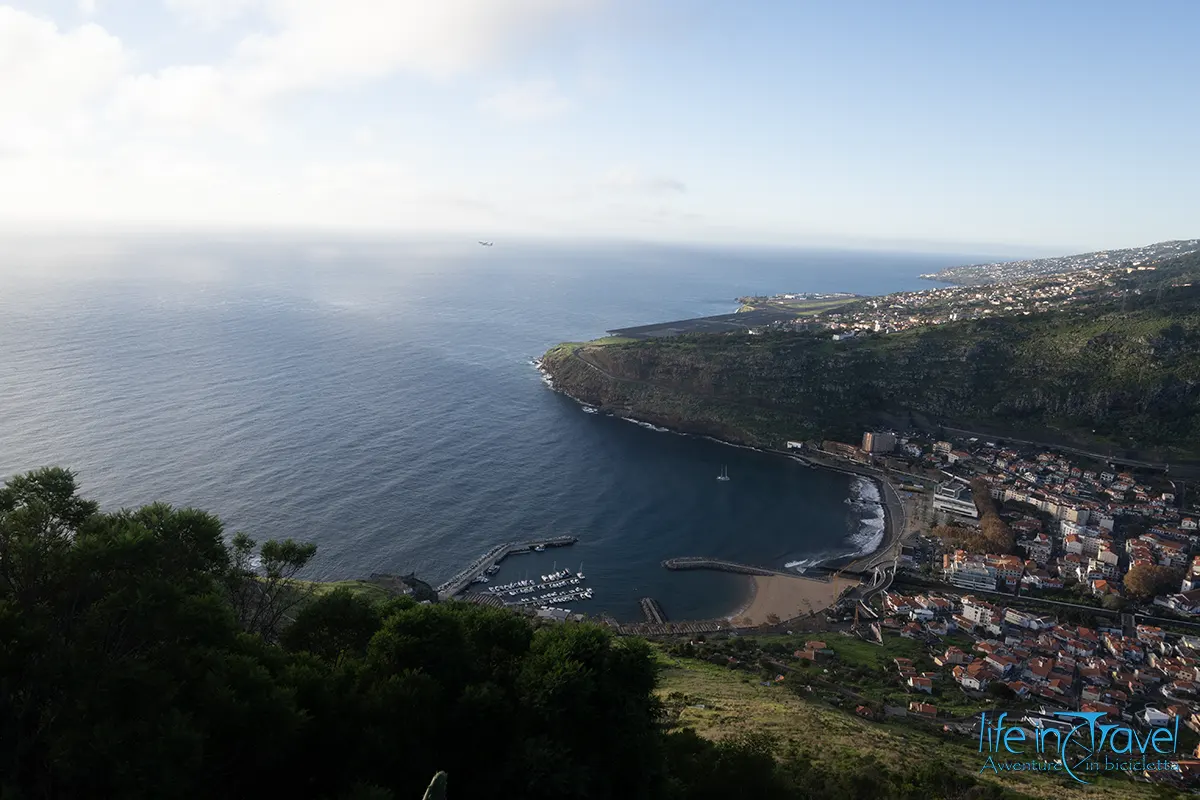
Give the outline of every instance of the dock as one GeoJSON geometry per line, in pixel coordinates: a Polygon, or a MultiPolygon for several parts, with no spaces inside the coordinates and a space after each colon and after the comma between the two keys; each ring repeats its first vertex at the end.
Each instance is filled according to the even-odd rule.
{"type": "Polygon", "coordinates": [[[648,623],[657,624],[661,625],[667,622],[667,617],[660,604],[653,598],[646,597],[639,600],[644,617],[648,623]]]}
{"type": "Polygon", "coordinates": [[[437,587],[438,599],[445,600],[461,594],[474,580],[507,557],[511,555],[535,551],[537,547],[548,548],[574,545],[579,540],[574,536],[560,536],[553,538],[520,542],[510,542],[497,545],[489,550],[447,581],[437,587]]]}

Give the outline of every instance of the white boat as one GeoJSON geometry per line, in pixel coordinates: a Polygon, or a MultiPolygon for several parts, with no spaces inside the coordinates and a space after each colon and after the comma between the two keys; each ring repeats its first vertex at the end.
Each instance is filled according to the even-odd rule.
{"type": "Polygon", "coordinates": [[[723,466],[721,474],[717,478],[718,481],[729,481],[730,479],[727,472],[727,467],[723,466]]]}
{"type": "Polygon", "coordinates": [[[545,549],[544,545],[538,544],[533,548],[535,552],[543,552],[545,549]]]}

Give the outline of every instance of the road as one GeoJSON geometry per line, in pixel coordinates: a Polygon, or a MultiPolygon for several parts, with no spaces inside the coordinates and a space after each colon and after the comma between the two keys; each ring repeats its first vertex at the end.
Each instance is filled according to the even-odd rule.
{"type": "Polygon", "coordinates": [[[993,434],[941,426],[944,431],[969,437],[973,436],[989,440],[1001,439],[1005,442],[1046,448],[1061,452],[1070,453],[1106,463],[1163,471],[1169,471],[1169,465],[1165,463],[1144,461],[1088,451],[1060,444],[1018,439],[1003,435],[993,434]]]}

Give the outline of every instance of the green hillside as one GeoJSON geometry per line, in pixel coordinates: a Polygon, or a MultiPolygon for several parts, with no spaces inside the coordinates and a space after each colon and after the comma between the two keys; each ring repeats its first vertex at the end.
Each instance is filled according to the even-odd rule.
{"type": "Polygon", "coordinates": [[[1082,301],[1057,312],[957,322],[835,342],[826,332],[686,336],[596,347],[554,348],[542,360],[559,388],[584,401],[670,427],[760,445],[779,446],[784,439],[854,436],[870,423],[947,425],[1104,448],[1113,453],[1137,452],[1142,458],[1188,459],[1200,456],[1200,286],[1190,282],[1200,271],[1200,259],[1192,255],[1131,278],[1125,298],[1082,301]]]}

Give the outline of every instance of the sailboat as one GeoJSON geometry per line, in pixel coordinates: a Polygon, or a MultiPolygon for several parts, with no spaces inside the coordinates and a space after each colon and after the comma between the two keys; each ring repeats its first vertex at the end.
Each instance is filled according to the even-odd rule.
{"type": "Polygon", "coordinates": [[[727,466],[723,466],[721,474],[717,478],[717,480],[722,481],[729,481],[730,479],[727,472],[727,466]]]}

